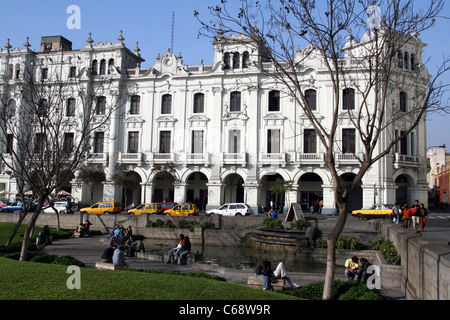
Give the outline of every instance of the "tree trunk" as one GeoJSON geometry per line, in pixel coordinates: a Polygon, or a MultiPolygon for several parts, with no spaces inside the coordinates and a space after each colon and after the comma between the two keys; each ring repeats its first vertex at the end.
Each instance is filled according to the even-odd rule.
{"type": "Polygon", "coordinates": [[[18,221],[8,240],[6,244],[6,247],[8,247],[11,245],[12,241],[17,233],[23,221],[27,215],[28,213],[28,211],[24,211],[20,216],[18,221]]]}
{"type": "Polygon", "coordinates": [[[323,295],[322,300],[331,300],[333,297],[333,289],[335,269],[336,259],[336,243],[338,238],[342,232],[346,222],[347,214],[347,203],[343,203],[339,205],[339,217],[337,222],[335,226],[329,236],[327,240],[327,262],[324,287],[323,295]]]}
{"type": "Polygon", "coordinates": [[[32,231],[34,228],[36,222],[41,212],[42,208],[42,201],[39,201],[39,203],[31,219],[28,224],[23,238],[21,252],[19,260],[22,261],[26,261],[27,259],[28,247],[32,231]]]}

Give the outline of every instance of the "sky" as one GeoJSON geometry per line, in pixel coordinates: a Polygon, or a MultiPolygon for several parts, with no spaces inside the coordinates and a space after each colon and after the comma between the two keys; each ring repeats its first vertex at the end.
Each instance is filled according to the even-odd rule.
{"type": "MultiPolygon", "coordinates": [[[[198,65],[202,59],[205,64],[211,64],[214,54],[210,39],[203,36],[198,37],[200,24],[194,16],[194,10],[198,11],[203,19],[208,19],[208,7],[218,1],[206,0],[126,0],[0,0],[0,11],[2,15],[0,22],[0,47],[4,45],[9,37],[11,46],[22,48],[28,36],[31,50],[39,51],[41,36],[61,35],[72,41],[74,50],[85,46],[90,32],[95,43],[109,41],[115,43],[122,29],[125,43],[129,49],[134,49],[139,41],[140,53],[145,60],[143,67],[152,67],[158,53],[163,54],[172,46],[172,18],[174,13],[174,26],[173,49],[175,54],[181,53],[184,63],[188,65],[198,65]],[[79,9],[79,19],[73,20],[77,12],[71,9],[75,4],[79,9]]],[[[429,45],[424,49],[424,59],[429,61],[427,65],[430,74],[434,74],[436,67],[442,60],[444,55],[450,56],[450,19],[439,19],[433,29],[421,34],[420,39],[429,45]]],[[[429,114],[427,120],[427,147],[445,145],[450,153],[450,115],[436,114],[429,114]]],[[[450,2],[446,1],[445,8],[442,14],[450,18],[450,2]]],[[[450,71],[441,81],[450,84],[450,71]]],[[[449,104],[450,92],[443,102],[449,104]]],[[[240,3],[237,0],[231,0],[230,2],[240,3]]]]}

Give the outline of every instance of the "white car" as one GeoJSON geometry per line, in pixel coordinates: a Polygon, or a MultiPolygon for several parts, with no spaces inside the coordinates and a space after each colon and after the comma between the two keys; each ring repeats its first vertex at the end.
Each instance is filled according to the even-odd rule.
{"type": "Polygon", "coordinates": [[[246,216],[251,214],[252,212],[251,208],[249,205],[242,203],[227,203],[229,204],[225,204],[220,207],[216,209],[209,210],[205,213],[208,215],[215,214],[219,214],[225,216],[246,216]]]}
{"type": "MultiPolygon", "coordinates": [[[[55,202],[54,205],[55,209],[59,212],[57,213],[63,214],[67,213],[67,202],[55,202]]],[[[43,208],[43,212],[46,213],[55,213],[54,209],[50,206],[46,206],[48,207],[43,208]]]]}

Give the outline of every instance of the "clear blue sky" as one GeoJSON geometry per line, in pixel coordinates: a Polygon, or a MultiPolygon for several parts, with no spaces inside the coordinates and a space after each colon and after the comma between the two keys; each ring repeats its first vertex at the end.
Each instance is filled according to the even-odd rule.
{"type": "MultiPolygon", "coordinates": [[[[166,1],[148,0],[108,0],[1,0],[0,7],[2,14],[0,21],[0,46],[5,45],[7,37],[11,39],[11,45],[21,47],[29,36],[32,50],[39,51],[40,36],[61,35],[72,41],[74,49],[83,48],[90,32],[95,43],[109,41],[114,42],[122,29],[126,45],[132,50],[138,40],[142,56],[146,61],[143,66],[147,67],[152,66],[158,53],[165,53],[171,46],[172,12],[175,11],[175,23],[174,50],[175,54],[182,53],[184,63],[189,65],[198,64],[202,59],[206,65],[211,63],[214,54],[210,39],[203,37],[197,38],[200,26],[193,13],[196,9],[205,20],[208,15],[208,6],[217,2],[209,0],[170,0],[166,1]],[[67,8],[71,5],[77,5],[81,10],[81,28],[70,30],[67,26],[67,21],[71,15],[67,13],[67,8]]],[[[450,20],[440,20],[434,29],[422,34],[420,39],[429,45],[425,48],[425,59],[431,59],[428,65],[429,70],[432,75],[435,67],[442,59],[443,55],[450,55],[450,20]]],[[[450,115],[442,115],[432,114],[428,116],[427,145],[432,146],[446,144],[450,153],[450,115]]],[[[450,3],[447,2],[443,15],[450,17],[450,3]]],[[[450,73],[442,79],[444,83],[450,83],[450,73]]],[[[239,0],[231,0],[232,4],[239,0]]]]}

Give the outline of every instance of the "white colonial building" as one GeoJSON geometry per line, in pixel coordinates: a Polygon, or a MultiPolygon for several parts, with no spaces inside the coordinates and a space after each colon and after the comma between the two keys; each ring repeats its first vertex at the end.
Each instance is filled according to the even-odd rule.
{"type": "MultiPolygon", "coordinates": [[[[265,62],[243,36],[219,34],[212,43],[213,65],[184,65],[181,55],[169,51],[157,56],[152,68],[141,68],[142,59],[137,46],[133,51],[128,49],[121,34],[115,44],[110,42],[94,44],[90,36],[84,49],[73,50],[71,42],[61,37],[43,37],[40,52],[32,52],[27,41],[24,48],[12,48],[8,43],[0,52],[0,73],[2,81],[13,81],[31,60],[40,62],[40,77],[45,78],[55,68],[60,68],[64,78],[87,77],[84,71],[89,70],[99,79],[111,79],[110,97],[98,97],[98,116],[110,104],[117,106],[107,124],[92,137],[92,152],[89,157],[90,163],[102,165],[107,179],[94,185],[79,181],[76,174],[67,190],[82,203],[117,199],[128,206],[165,200],[197,202],[202,209],[215,207],[227,202],[246,202],[258,213],[267,207],[271,199],[284,207],[298,201],[306,211],[314,201],[324,200],[323,213],[333,213],[335,206],[332,181],[324,161],[324,151],[305,115],[279,83],[263,74],[258,67],[265,62]],[[111,180],[119,163],[125,165],[130,175],[135,176],[141,187],[132,187],[116,184],[111,180]],[[289,181],[292,185],[286,193],[276,194],[270,190],[278,181],[289,181]]],[[[407,138],[398,143],[394,150],[371,168],[351,198],[350,208],[368,207],[374,203],[393,203],[398,200],[427,202],[426,159],[426,129],[424,120],[407,138]]],[[[312,110],[325,126],[332,111],[332,89],[328,74],[319,58],[312,55],[297,73],[306,80],[304,89],[312,110]]],[[[360,165],[355,155],[361,154],[358,138],[350,119],[343,116],[340,125],[335,157],[340,175],[344,180],[351,179],[360,165]]],[[[424,44],[413,36],[399,55],[398,63],[405,73],[419,73],[424,44]]],[[[392,107],[390,115],[405,111],[414,101],[415,94],[396,87],[389,103],[392,107]]],[[[350,108],[362,100],[355,88],[349,87],[342,91],[342,110],[350,108]]],[[[15,191],[15,182],[4,169],[0,177],[0,190],[15,191]]],[[[389,135],[394,136],[402,131],[403,125],[399,124],[391,128],[389,135]]],[[[297,52],[299,60],[312,48],[307,47],[297,52]]],[[[388,143],[389,137],[382,137],[379,149],[388,143]]],[[[11,103],[20,105],[20,98],[11,97],[11,103]]],[[[343,62],[352,65],[352,58],[346,57],[343,62]]],[[[67,103],[77,105],[75,96],[67,103]]]]}

